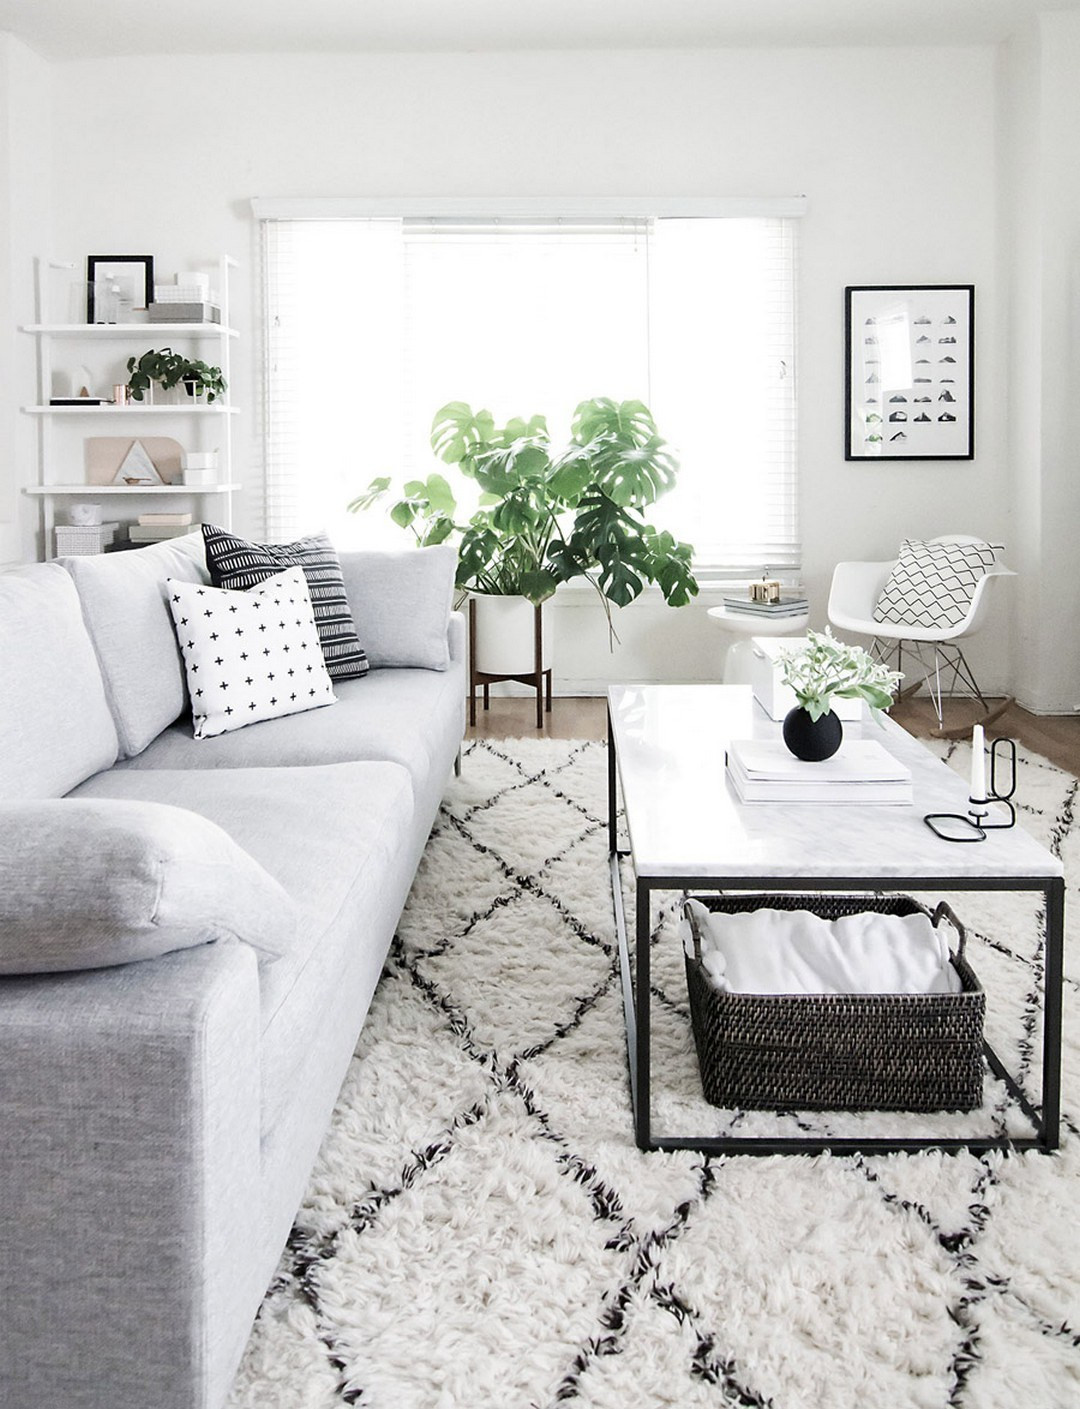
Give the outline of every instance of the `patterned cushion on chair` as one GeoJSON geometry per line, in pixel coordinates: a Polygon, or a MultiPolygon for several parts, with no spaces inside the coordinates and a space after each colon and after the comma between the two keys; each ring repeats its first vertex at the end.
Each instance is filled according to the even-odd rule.
{"type": "Polygon", "coordinates": [[[958,625],[967,615],[978,583],[995,561],[995,551],[987,543],[935,542],[903,540],[899,557],[874,608],[873,620],[927,628],[948,628],[958,625]]]}

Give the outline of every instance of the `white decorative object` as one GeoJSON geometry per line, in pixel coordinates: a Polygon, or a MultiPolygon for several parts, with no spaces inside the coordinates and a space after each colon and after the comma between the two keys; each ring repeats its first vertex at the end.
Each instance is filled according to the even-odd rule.
{"type": "Polygon", "coordinates": [[[200,452],[186,451],[182,453],[181,464],[183,470],[218,470],[218,453],[216,449],[208,452],[200,452]]]}
{"type": "Polygon", "coordinates": [[[109,523],[86,526],[80,525],[57,525],[55,529],[56,543],[57,556],[80,556],[100,554],[114,542],[119,526],[115,521],[109,523]]]}
{"type": "Polygon", "coordinates": [[[147,451],[139,440],[135,440],[122,461],[113,482],[119,485],[137,486],[142,485],[161,485],[163,482],[147,451]]]}
{"type": "Polygon", "coordinates": [[[754,651],[752,640],[745,638],[777,635],[784,636],[798,635],[806,629],[810,619],[808,609],[798,616],[771,617],[742,613],[728,612],[723,605],[707,609],[707,617],[724,631],[745,639],[738,639],[729,644],[725,653],[723,669],[723,681],[728,684],[749,684],[753,681],[754,651]]]}
{"type": "MultiPolygon", "coordinates": [[[[807,643],[806,636],[790,636],[766,638],[755,636],[750,643],[752,651],[751,682],[755,698],[771,719],[781,721],[798,702],[792,689],[783,683],[778,657],[780,651],[804,648],[807,643]]],[[[866,711],[862,700],[834,698],[832,705],[833,711],[841,721],[855,721],[863,719],[866,711]]]]}
{"type": "Polygon", "coordinates": [[[973,729],[971,771],[970,800],[985,801],[987,797],[985,763],[985,733],[983,724],[976,724],[973,729]]]}
{"type": "Polygon", "coordinates": [[[226,590],[168,578],[168,599],[187,676],[196,739],[206,739],[249,724],[336,703],[324,661],[304,571],[295,567],[266,580],[261,586],[247,591],[226,590]]]}
{"type": "MultiPolygon", "coordinates": [[[[535,667],[535,606],[523,596],[501,596],[477,594],[475,598],[477,614],[476,669],[484,674],[505,675],[533,674],[535,667]]],[[[547,670],[552,665],[552,615],[550,611],[542,611],[542,669],[547,670]]]]}
{"type": "Polygon", "coordinates": [[[71,526],[99,526],[102,522],[103,513],[101,504],[88,502],[76,502],[69,505],[68,514],[71,526]]]}

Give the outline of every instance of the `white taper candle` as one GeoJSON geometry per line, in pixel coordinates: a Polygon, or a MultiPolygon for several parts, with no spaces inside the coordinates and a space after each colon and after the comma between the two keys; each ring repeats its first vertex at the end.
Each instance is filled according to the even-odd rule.
{"type": "Polygon", "coordinates": [[[976,724],[973,730],[972,747],[970,797],[974,800],[983,800],[987,799],[986,784],[985,757],[985,744],[984,729],[982,725],[976,724]]]}

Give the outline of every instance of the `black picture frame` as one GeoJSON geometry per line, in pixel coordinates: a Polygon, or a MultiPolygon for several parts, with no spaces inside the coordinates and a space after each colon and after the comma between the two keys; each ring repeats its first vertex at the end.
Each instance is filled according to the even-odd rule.
{"type": "Polygon", "coordinates": [[[859,462],[975,459],[975,285],[851,285],[845,288],[845,460],[859,462]]]}
{"type": "Polygon", "coordinates": [[[152,255],[87,255],[87,324],[95,323],[95,284],[110,267],[116,267],[114,272],[136,273],[136,288],[138,284],[138,272],[126,266],[142,266],[142,304],[136,300],[133,307],[141,311],[149,307],[154,297],[154,260],[152,255]]]}

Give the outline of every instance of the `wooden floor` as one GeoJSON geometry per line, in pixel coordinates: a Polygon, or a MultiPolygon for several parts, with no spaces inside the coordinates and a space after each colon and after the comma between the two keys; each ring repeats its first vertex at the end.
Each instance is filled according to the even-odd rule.
{"type": "MultiPolygon", "coordinates": [[[[606,703],[602,697],[574,698],[554,698],[552,713],[545,715],[545,727],[538,731],[535,725],[535,701],[528,698],[492,698],[488,712],[478,704],[477,725],[466,732],[469,738],[537,737],[599,739],[606,738],[606,703]]],[[[1014,704],[988,733],[1006,735],[1072,773],[1080,777],[1080,716],[1034,716],[1014,704]]],[[[926,736],[937,723],[929,699],[908,700],[894,708],[893,717],[914,735],[926,736]]],[[[946,722],[951,725],[974,719],[974,710],[968,702],[959,700],[946,703],[946,722]]]]}

